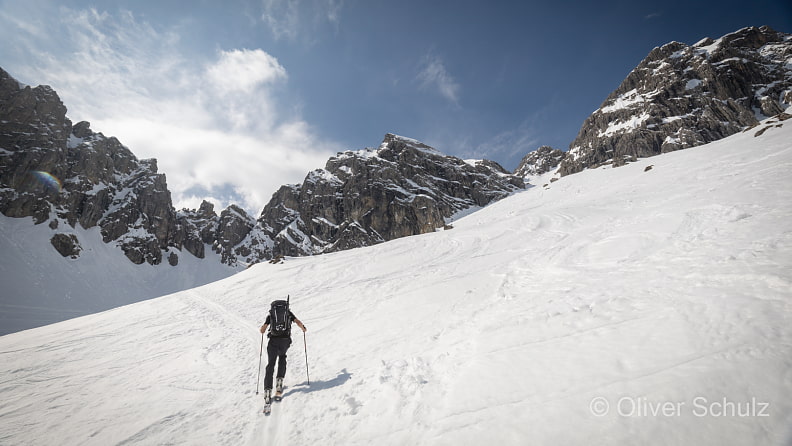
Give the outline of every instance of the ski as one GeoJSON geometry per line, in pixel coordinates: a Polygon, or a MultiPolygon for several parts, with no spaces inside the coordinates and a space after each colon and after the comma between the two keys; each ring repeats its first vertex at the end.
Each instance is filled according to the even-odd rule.
{"type": "Polygon", "coordinates": [[[276,393],[276,395],[274,397],[274,401],[279,402],[281,401],[283,396],[282,395],[281,393],[276,393]]]}
{"type": "Polygon", "coordinates": [[[264,407],[263,412],[265,415],[270,415],[271,411],[271,403],[266,403],[264,407]]]}

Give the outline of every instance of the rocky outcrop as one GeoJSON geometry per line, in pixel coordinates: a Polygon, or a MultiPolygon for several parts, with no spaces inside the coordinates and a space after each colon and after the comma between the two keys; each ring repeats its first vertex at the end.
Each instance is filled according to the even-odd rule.
{"type": "Polygon", "coordinates": [[[220,213],[219,217],[215,212],[213,204],[203,201],[198,210],[184,209],[178,212],[180,224],[191,232],[191,236],[187,238],[183,246],[200,258],[204,257],[204,247],[209,246],[211,250],[221,256],[221,262],[231,266],[243,266],[269,259],[271,251],[271,243],[261,236],[260,231],[256,227],[256,220],[239,207],[235,205],[231,205],[220,213]],[[188,242],[194,245],[188,246],[188,242]]]}
{"type": "MultiPolygon", "coordinates": [[[[0,68],[0,212],[11,217],[31,216],[39,223],[46,220],[50,210],[48,199],[57,196],[59,187],[47,187],[46,183],[37,181],[35,171],[50,172],[57,166],[62,166],[66,154],[48,149],[53,146],[65,146],[71,130],[71,123],[65,116],[66,109],[54,91],[49,86],[30,87],[21,84],[0,68]]],[[[60,173],[59,169],[52,173],[60,173]]]]}
{"type": "Polygon", "coordinates": [[[379,148],[343,152],[328,160],[325,167],[309,173],[302,184],[283,186],[276,192],[259,217],[257,226],[263,239],[271,243],[269,257],[281,255],[308,255],[366,246],[402,237],[430,232],[443,227],[453,215],[472,206],[484,206],[525,187],[522,179],[507,172],[496,163],[489,161],[469,163],[455,157],[445,155],[416,140],[388,134],[379,148]]]}
{"type": "Polygon", "coordinates": [[[566,156],[567,152],[547,146],[541,146],[540,148],[528,154],[522,159],[514,173],[515,176],[526,177],[541,175],[550,172],[556,168],[566,156]]]}
{"type": "Polygon", "coordinates": [[[59,253],[64,257],[69,257],[73,259],[78,258],[82,249],[76,236],[72,234],[56,233],[51,239],[51,243],[58,253],[59,253]]]}
{"type": "Polygon", "coordinates": [[[183,242],[185,249],[200,259],[205,257],[205,244],[213,245],[215,239],[215,235],[217,231],[218,217],[214,210],[214,205],[204,200],[198,210],[184,209],[178,212],[178,221],[180,226],[190,235],[185,237],[183,242]]]}
{"type": "MultiPolygon", "coordinates": [[[[55,92],[48,86],[31,87],[22,85],[0,68],[0,178],[0,212],[10,217],[32,217],[37,225],[49,220],[51,229],[58,228],[58,222],[74,227],[78,224],[87,229],[99,226],[104,242],[116,244],[133,263],[159,264],[170,248],[186,248],[195,255],[202,255],[189,227],[180,221],[173,207],[164,174],[157,173],[156,160],[138,160],[133,153],[116,139],[92,131],[88,122],[73,124],[66,116],[66,109],[55,92]]],[[[67,239],[59,236],[53,237],[53,245],[59,252],[78,257],[79,252],[68,247],[69,243],[79,246],[76,236],[70,235],[67,239]]],[[[173,265],[178,261],[171,256],[170,260],[173,265]]]]}
{"type": "Polygon", "coordinates": [[[743,29],[715,40],[707,38],[691,46],[676,41],[654,49],[628,76],[622,83],[584,123],[576,139],[571,143],[569,153],[558,169],[563,176],[607,163],[619,165],[627,161],[700,145],[737,133],[761,120],[779,113],[792,104],[792,35],[774,31],[768,27],[743,29]]]}

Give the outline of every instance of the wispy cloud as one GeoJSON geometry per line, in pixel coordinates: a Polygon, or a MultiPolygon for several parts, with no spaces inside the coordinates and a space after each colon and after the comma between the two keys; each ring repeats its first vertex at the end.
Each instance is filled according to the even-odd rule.
{"type": "Polygon", "coordinates": [[[494,159],[503,160],[505,169],[515,170],[520,159],[530,152],[536,150],[540,145],[539,132],[534,124],[534,118],[524,120],[517,128],[507,130],[493,136],[478,145],[475,149],[470,151],[470,156],[476,158],[494,159]]]}
{"type": "MultiPolygon", "coordinates": [[[[341,20],[341,12],[344,4],[344,0],[261,0],[261,20],[270,31],[276,39],[293,40],[297,39],[300,35],[324,23],[329,23],[337,30],[341,20]]],[[[310,36],[309,41],[314,40],[310,36]]]]}
{"type": "Polygon", "coordinates": [[[425,89],[434,89],[441,95],[447,99],[455,105],[459,105],[459,96],[460,86],[448,72],[442,60],[437,57],[431,55],[426,57],[422,66],[416,78],[420,83],[421,87],[425,89]]]}
{"type": "Polygon", "coordinates": [[[335,26],[338,27],[340,23],[341,19],[341,11],[344,5],[344,0],[327,0],[327,9],[325,15],[328,21],[335,26]]]}
{"type": "Polygon", "coordinates": [[[649,14],[648,14],[645,16],[644,17],[645,20],[650,20],[662,16],[662,13],[658,12],[654,12],[649,14]]]}
{"type": "Polygon", "coordinates": [[[141,158],[156,157],[161,172],[166,173],[176,207],[196,207],[206,198],[221,208],[233,201],[254,213],[258,212],[281,184],[300,182],[308,171],[321,166],[339,147],[319,140],[308,123],[295,114],[293,106],[277,100],[275,92],[288,82],[287,69],[274,57],[261,49],[243,49],[220,50],[200,60],[184,56],[181,50],[183,36],[172,30],[156,28],[130,13],[109,14],[94,10],[76,11],[62,8],[53,12],[46,24],[60,38],[55,49],[51,40],[35,36],[41,25],[28,22],[16,26],[0,16],[0,37],[27,45],[31,59],[14,67],[3,67],[24,81],[52,85],[69,109],[68,116],[74,121],[89,120],[94,130],[117,137],[141,158]],[[12,37],[24,33],[25,39],[12,37]]]}
{"type": "Polygon", "coordinates": [[[296,38],[299,26],[299,0],[263,0],[261,18],[264,23],[270,30],[276,39],[292,39],[296,38]]]}

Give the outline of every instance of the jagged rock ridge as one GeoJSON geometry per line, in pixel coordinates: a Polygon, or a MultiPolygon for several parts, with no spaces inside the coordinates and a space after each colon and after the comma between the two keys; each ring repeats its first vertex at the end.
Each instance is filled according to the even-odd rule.
{"type": "Polygon", "coordinates": [[[562,176],[607,163],[618,165],[633,159],[696,146],[726,137],[758,123],[762,119],[776,115],[792,104],[792,35],[775,31],[766,26],[745,28],[715,40],[707,38],[691,46],[676,41],[654,49],[627,77],[622,83],[584,123],[577,137],[570,145],[569,154],[560,165],[559,170],[562,176]]]}
{"type": "Polygon", "coordinates": [[[527,177],[545,174],[555,169],[563,160],[566,156],[567,152],[547,146],[541,146],[536,150],[527,154],[521,161],[515,170],[514,174],[521,177],[527,177]]]}
{"type": "Polygon", "coordinates": [[[216,228],[216,234],[205,227],[198,226],[191,213],[179,213],[174,210],[164,174],[158,173],[155,159],[140,160],[115,138],[91,131],[89,122],[72,123],[66,116],[66,109],[55,91],[48,86],[29,87],[21,84],[0,68],[0,200],[0,212],[9,217],[32,217],[38,225],[47,221],[53,230],[52,246],[62,255],[74,258],[80,255],[79,242],[73,234],[67,236],[59,231],[66,225],[73,227],[78,223],[85,229],[100,226],[103,242],[116,244],[133,263],[160,264],[165,257],[173,265],[178,263],[178,252],[183,249],[200,258],[204,258],[204,243],[212,244],[219,252],[237,240],[228,234],[238,227],[237,216],[252,227],[254,220],[237,208],[228,210],[224,228],[216,228]]]}
{"type": "Polygon", "coordinates": [[[86,229],[99,226],[104,243],[115,243],[133,263],[159,264],[164,260],[175,266],[184,251],[203,259],[207,247],[220,254],[222,262],[231,266],[255,263],[284,255],[308,255],[365,246],[400,237],[433,231],[458,212],[474,206],[484,206],[524,187],[524,182],[490,160],[468,163],[441,153],[417,141],[389,134],[378,149],[344,152],[329,160],[325,168],[310,172],[302,184],[282,186],[256,220],[234,204],[217,215],[212,204],[204,201],[198,210],[174,210],[164,174],[158,173],[156,159],[140,160],[115,138],[92,131],[88,122],[71,123],[57,94],[48,86],[31,87],[22,85],[0,68],[0,212],[10,217],[33,217],[36,224],[50,222],[53,249],[65,257],[77,258],[81,255],[80,240],[66,228],[80,225],[86,229]]]}
{"type": "Polygon", "coordinates": [[[325,167],[309,173],[302,184],[282,186],[265,207],[258,220],[258,239],[270,244],[269,256],[288,255],[308,255],[370,245],[401,237],[431,232],[444,226],[454,214],[474,206],[484,206],[525,187],[522,179],[509,173],[495,162],[486,160],[470,163],[455,157],[445,155],[419,141],[387,133],[379,148],[343,152],[328,160],[325,167]]]}

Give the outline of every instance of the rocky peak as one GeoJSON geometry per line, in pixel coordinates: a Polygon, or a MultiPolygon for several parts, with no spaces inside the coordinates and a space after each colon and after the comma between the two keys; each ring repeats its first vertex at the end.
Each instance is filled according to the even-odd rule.
{"type": "Polygon", "coordinates": [[[216,213],[214,211],[214,205],[206,200],[203,200],[197,212],[197,215],[207,219],[216,217],[216,213]]]}
{"type": "MultiPolygon", "coordinates": [[[[49,86],[32,87],[22,85],[0,68],[0,183],[0,212],[11,217],[33,217],[36,223],[50,222],[49,227],[56,231],[63,231],[78,224],[87,229],[98,226],[105,242],[116,244],[132,262],[158,264],[171,248],[181,249],[192,233],[178,222],[164,175],[157,172],[156,160],[138,160],[131,151],[114,138],[92,131],[88,122],[80,122],[73,126],[59,97],[49,86]]],[[[65,248],[80,245],[73,234],[66,237],[55,231],[52,240],[57,252],[78,256],[80,252],[65,248]]],[[[171,265],[176,263],[175,253],[170,254],[171,265]]]]}
{"type": "Polygon", "coordinates": [[[764,118],[776,115],[792,104],[792,66],[788,62],[792,54],[792,35],[778,32],[765,26],[746,28],[714,40],[706,38],[693,45],[673,42],[654,49],[627,77],[622,83],[584,123],[577,137],[570,146],[569,155],[562,161],[559,171],[563,175],[608,163],[619,165],[631,160],[704,144],[736,133],[764,118]]]}
{"type": "Polygon", "coordinates": [[[52,88],[45,85],[32,88],[19,82],[0,67],[0,99],[3,105],[2,113],[4,117],[0,134],[0,144],[8,150],[55,141],[62,143],[67,139],[71,129],[71,123],[66,117],[66,108],[52,88]]]}
{"type": "Polygon", "coordinates": [[[383,141],[379,147],[378,154],[385,158],[401,155],[404,151],[413,153],[420,152],[425,155],[434,156],[444,156],[441,152],[421,142],[414,139],[389,133],[384,136],[383,141]]]}
{"type": "Polygon", "coordinates": [[[547,146],[541,146],[536,150],[528,154],[522,159],[514,173],[515,176],[526,177],[545,174],[555,169],[566,156],[566,152],[547,146]]]}
{"type": "Polygon", "coordinates": [[[261,243],[272,245],[268,256],[287,255],[308,255],[365,246],[401,237],[429,232],[442,228],[453,215],[472,206],[484,206],[524,187],[522,179],[511,175],[495,162],[469,163],[455,157],[445,155],[420,141],[387,133],[378,148],[341,152],[327,161],[325,168],[310,172],[302,184],[282,186],[265,207],[257,223],[261,243]]]}
{"type": "MultiPolygon", "coordinates": [[[[732,33],[726,35],[719,39],[723,45],[717,48],[716,51],[722,50],[727,53],[736,54],[736,49],[752,49],[757,50],[769,43],[779,41],[779,33],[767,26],[760,27],[747,27],[732,33]]],[[[700,48],[704,46],[709,46],[716,42],[711,39],[706,39],[711,42],[704,45],[693,45],[700,48]]]]}
{"type": "Polygon", "coordinates": [[[94,132],[90,128],[90,123],[86,121],[82,121],[72,126],[72,134],[75,138],[83,140],[90,139],[95,136],[94,132]]]}
{"type": "Polygon", "coordinates": [[[256,224],[256,220],[248,215],[244,210],[235,205],[229,205],[220,215],[214,242],[213,243],[213,249],[221,255],[222,262],[228,264],[236,264],[236,258],[235,247],[248,237],[248,235],[256,224]]]}

